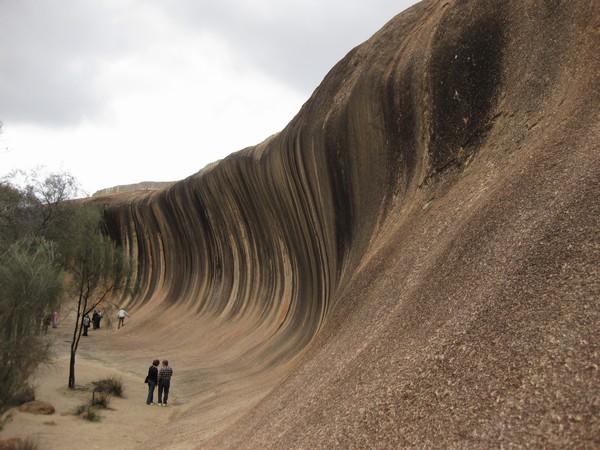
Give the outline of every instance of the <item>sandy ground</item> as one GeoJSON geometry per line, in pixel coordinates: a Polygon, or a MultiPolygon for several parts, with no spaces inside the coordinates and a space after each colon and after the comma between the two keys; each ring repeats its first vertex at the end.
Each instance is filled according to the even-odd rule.
{"type": "Polygon", "coordinates": [[[71,323],[67,322],[48,332],[56,338],[56,357],[52,366],[41,366],[37,380],[36,399],[51,403],[57,409],[53,415],[37,415],[21,412],[15,407],[2,417],[10,416],[0,432],[0,440],[16,437],[29,438],[38,444],[40,449],[129,449],[138,447],[152,434],[165,425],[177,411],[177,392],[171,392],[169,407],[149,406],[145,404],[147,385],[143,382],[148,367],[139,367],[139,373],[130,373],[125,362],[119,363],[118,346],[111,345],[111,336],[116,339],[116,330],[104,328],[90,332],[89,337],[83,337],[76,363],[76,390],[67,389],[69,360],[69,339],[72,332],[71,323]],[[116,375],[123,380],[124,398],[111,397],[108,410],[100,410],[101,421],[91,422],[74,415],[74,410],[91,399],[90,385],[93,381],[116,375]],[[95,339],[102,348],[93,348],[95,339]]]}

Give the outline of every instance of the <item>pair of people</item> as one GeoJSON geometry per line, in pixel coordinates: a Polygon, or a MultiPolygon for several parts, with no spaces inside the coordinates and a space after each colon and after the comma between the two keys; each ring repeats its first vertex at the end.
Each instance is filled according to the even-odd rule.
{"type": "Polygon", "coordinates": [[[148,387],[147,405],[154,405],[153,399],[155,387],[158,385],[158,406],[167,407],[169,394],[171,378],[173,374],[173,369],[169,365],[168,360],[163,360],[161,369],[158,368],[159,360],[155,359],[149,368],[146,380],[148,387]]]}

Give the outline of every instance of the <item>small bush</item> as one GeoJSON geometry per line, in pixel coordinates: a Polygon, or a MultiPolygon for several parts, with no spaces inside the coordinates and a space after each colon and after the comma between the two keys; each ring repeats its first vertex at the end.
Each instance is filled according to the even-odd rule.
{"type": "Polygon", "coordinates": [[[107,393],[94,390],[91,401],[90,402],[90,406],[95,408],[102,409],[107,409],[108,407],[109,400],[109,396],[107,393]]]}
{"type": "Polygon", "coordinates": [[[88,403],[89,404],[80,405],[75,411],[75,415],[79,416],[82,418],[91,422],[96,422],[100,420],[100,416],[92,405],[88,403]]]}
{"type": "Polygon", "coordinates": [[[0,414],[11,408],[9,407],[19,406],[25,403],[35,400],[35,389],[27,382],[22,382],[22,386],[14,386],[14,382],[18,379],[8,379],[5,385],[0,383],[0,414]]]}
{"type": "Polygon", "coordinates": [[[88,403],[81,405],[75,410],[74,414],[79,416],[89,421],[94,422],[99,421],[101,417],[96,410],[101,409],[108,409],[109,400],[111,395],[118,397],[123,397],[123,383],[122,379],[115,377],[110,377],[108,378],[92,382],[94,386],[92,393],[92,397],[88,403]]]}
{"type": "Polygon", "coordinates": [[[30,438],[26,438],[24,441],[20,441],[15,448],[15,450],[39,450],[39,445],[37,442],[30,438]]]}
{"type": "Polygon", "coordinates": [[[35,400],[35,389],[30,385],[25,383],[19,389],[14,392],[13,396],[14,404],[19,405],[35,400]]]}
{"type": "Polygon", "coordinates": [[[124,390],[123,383],[122,379],[118,377],[115,376],[99,380],[92,383],[94,385],[95,385],[97,390],[116,397],[122,398],[124,390]]]}

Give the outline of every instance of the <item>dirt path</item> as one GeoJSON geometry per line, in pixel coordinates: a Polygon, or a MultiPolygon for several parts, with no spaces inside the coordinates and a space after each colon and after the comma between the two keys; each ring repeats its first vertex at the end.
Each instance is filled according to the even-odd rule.
{"type": "Polygon", "coordinates": [[[129,449],[137,447],[168,423],[171,417],[177,414],[177,403],[176,394],[172,398],[171,405],[167,408],[145,405],[147,386],[143,381],[147,367],[131,368],[120,356],[115,340],[115,331],[104,328],[90,332],[90,337],[83,337],[76,364],[76,379],[78,390],[67,389],[69,358],[69,345],[72,326],[69,320],[48,331],[56,337],[56,359],[52,365],[41,367],[37,379],[36,399],[48,402],[55,406],[57,412],[50,416],[36,415],[20,412],[15,408],[7,413],[12,416],[0,432],[0,440],[14,437],[29,438],[38,443],[40,449],[129,449]],[[123,381],[125,398],[111,398],[108,410],[99,411],[102,419],[98,422],[89,422],[73,414],[74,410],[91,399],[91,391],[86,388],[95,380],[118,375],[123,381]]]}

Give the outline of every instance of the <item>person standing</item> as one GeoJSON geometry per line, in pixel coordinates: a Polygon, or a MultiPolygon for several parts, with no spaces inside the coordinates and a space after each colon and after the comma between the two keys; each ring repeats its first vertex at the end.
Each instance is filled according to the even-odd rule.
{"type": "Polygon", "coordinates": [[[119,309],[118,314],[117,312],[118,322],[118,328],[119,330],[121,326],[124,326],[124,320],[127,315],[127,317],[131,317],[127,312],[127,311],[123,309],[119,309]]]}
{"type": "Polygon", "coordinates": [[[83,317],[82,321],[83,331],[83,336],[88,336],[88,331],[90,324],[90,319],[89,314],[87,314],[83,317]]]}
{"type": "Polygon", "coordinates": [[[57,328],[59,320],[58,313],[57,311],[53,311],[51,315],[51,320],[52,328],[57,328]]]}
{"type": "Polygon", "coordinates": [[[167,406],[170,387],[171,378],[173,374],[173,369],[167,364],[169,364],[168,360],[163,360],[162,365],[158,373],[158,405],[166,407],[167,406]]]}
{"type": "Polygon", "coordinates": [[[100,318],[98,310],[94,310],[92,317],[93,329],[97,329],[99,328],[99,324],[100,318]]]}
{"type": "Polygon", "coordinates": [[[147,405],[154,405],[153,398],[155,388],[158,381],[158,370],[159,360],[155,359],[152,364],[149,368],[147,377],[146,378],[146,383],[148,384],[148,388],[147,405]]]}

